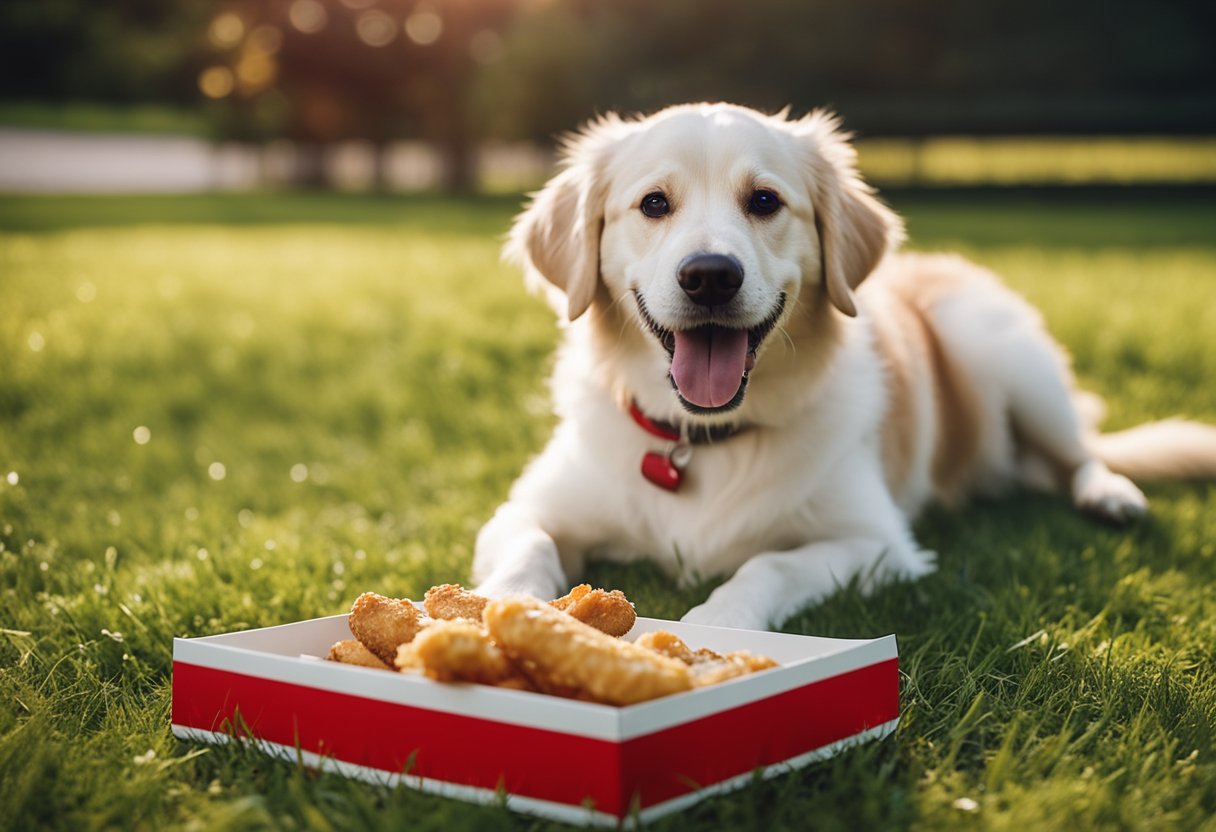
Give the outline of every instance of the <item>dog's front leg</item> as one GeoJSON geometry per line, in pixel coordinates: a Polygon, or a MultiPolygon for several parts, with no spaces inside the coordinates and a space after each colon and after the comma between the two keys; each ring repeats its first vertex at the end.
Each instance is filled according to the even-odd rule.
{"type": "Polygon", "coordinates": [[[789,551],[765,553],[752,557],[728,580],[712,592],[706,602],[690,610],[681,620],[697,624],[761,630],[779,626],[800,610],[824,599],[857,577],[863,593],[892,580],[918,578],[935,569],[935,553],[869,538],[848,538],[809,544],[789,551]]]}
{"type": "Polygon", "coordinates": [[[562,568],[556,543],[521,505],[509,502],[500,507],[492,518],[481,530],[477,538],[472,575],[477,585],[476,592],[489,597],[500,597],[511,594],[526,594],[549,601],[568,590],[568,583],[562,568]]]}

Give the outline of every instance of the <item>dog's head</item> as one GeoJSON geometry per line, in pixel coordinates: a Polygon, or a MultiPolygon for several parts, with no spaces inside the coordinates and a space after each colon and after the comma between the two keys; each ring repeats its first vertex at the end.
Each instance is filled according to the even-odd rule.
{"type": "Polygon", "coordinates": [[[567,141],[563,167],[516,220],[506,253],[551,289],[559,290],[561,306],[572,322],[597,302],[626,314],[647,336],[684,409],[693,414],[725,413],[743,403],[749,374],[762,358],[770,335],[796,312],[828,303],[844,315],[856,315],[853,292],[902,234],[899,220],[871,195],[856,173],[853,152],[835,117],[818,111],[798,121],[728,105],[689,105],[630,122],[611,115],[590,124],[567,141]]]}

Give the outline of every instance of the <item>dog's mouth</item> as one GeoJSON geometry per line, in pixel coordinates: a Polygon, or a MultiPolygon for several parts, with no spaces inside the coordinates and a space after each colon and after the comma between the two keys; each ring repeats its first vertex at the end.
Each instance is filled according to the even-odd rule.
{"type": "Polygon", "coordinates": [[[732,410],[742,404],[751,370],[755,367],[757,350],[779,321],[787,298],[782,292],[774,309],[760,324],[749,328],[740,328],[718,323],[708,323],[687,329],[673,330],[663,327],[651,315],[640,292],[635,290],[634,294],[642,321],[671,357],[669,378],[686,410],[695,413],[718,413],[732,410]]]}

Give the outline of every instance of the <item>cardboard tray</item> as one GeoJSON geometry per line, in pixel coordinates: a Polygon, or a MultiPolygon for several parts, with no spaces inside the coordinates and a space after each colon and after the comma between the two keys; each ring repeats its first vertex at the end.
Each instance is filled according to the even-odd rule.
{"type": "Polygon", "coordinates": [[[410,787],[459,799],[485,803],[505,802],[510,809],[583,825],[614,826],[629,820],[644,822],[752,781],[757,771],[769,777],[831,755],[849,744],[888,735],[898,725],[898,663],[895,637],[848,640],[727,629],[640,618],[626,639],[660,628],[674,632],[692,646],[723,652],[744,649],[773,657],[782,667],[629,707],[615,707],[477,685],[440,683],[421,677],[321,661],[332,642],[351,637],[344,614],[257,630],[174,641],[172,728],[176,737],[218,743],[242,736],[272,755],[363,780],[410,787]]]}

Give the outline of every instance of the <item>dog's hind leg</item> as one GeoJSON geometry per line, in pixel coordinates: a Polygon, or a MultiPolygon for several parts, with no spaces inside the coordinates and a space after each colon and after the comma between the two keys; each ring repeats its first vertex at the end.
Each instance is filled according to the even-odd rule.
{"type": "Polygon", "coordinates": [[[1110,522],[1124,523],[1142,516],[1147,510],[1147,500],[1138,487],[1128,478],[1112,471],[1087,448],[1082,420],[1076,408],[1069,369],[1051,344],[1035,343],[1020,357],[1026,363],[1011,374],[1010,407],[1014,425],[1025,442],[1066,478],[1074,503],[1078,509],[1110,522]]]}
{"type": "Polygon", "coordinates": [[[1007,334],[1000,349],[992,352],[1000,357],[988,364],[986,381],[997,380],[1007,400],[1009,416],[1020,445],[1020,472],[1024,483],[1034,486],[1043,484],[1047,470],[1054,471],[1056,480],[1068,485],[1075,505],[1082,511],[1111,522],[1124,523],[1143,515],[1148,507],[1142,491],[1126,477],[1113,472],[1087,447],[1086,434],[1093,431],[1092,415],[1080,412],[1067,359],[1040,326],[1026,326],[1007,334]]]}
{"type": "Polygon", "coordinates": [[[1102,402],[1077,393],[1067,357],[1049,335],[1038,311],[992,275],[960,260],[936,261],[935,267],[956,278],[951,289],[926,308],[934,332],[952,363],[957,364],[981,401],[984,422],[973,490],[998,491],[1015,480],[1034,488],[1069,487],[1077,508],[1118,523],[1143,515],[1148,505],[1142,493],[1129,479],[1109,469],[1093,445],[1102,402]]]}

